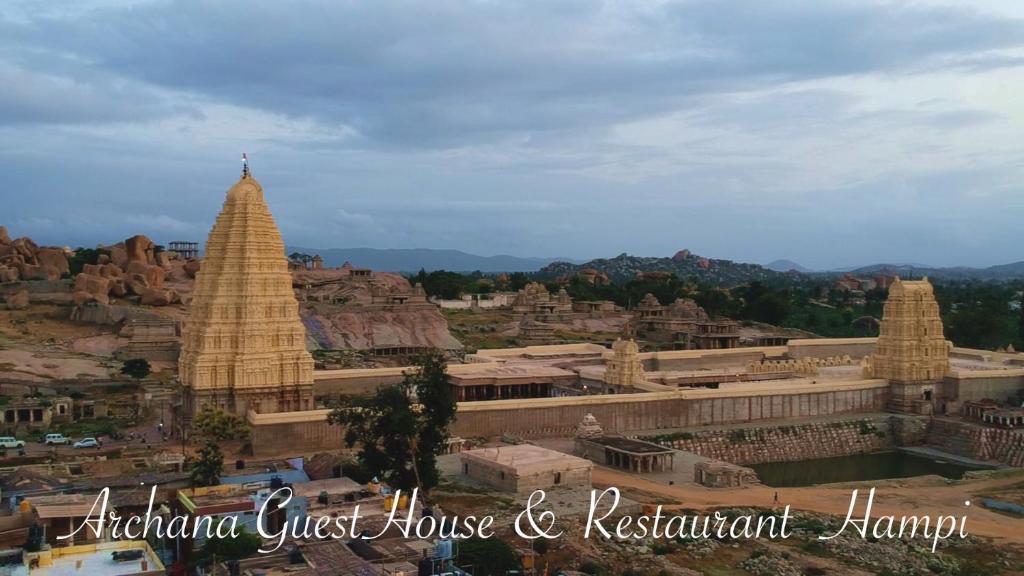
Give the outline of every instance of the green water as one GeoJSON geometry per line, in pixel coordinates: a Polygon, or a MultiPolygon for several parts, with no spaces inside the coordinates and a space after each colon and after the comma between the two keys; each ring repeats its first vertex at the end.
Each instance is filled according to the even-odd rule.
{"type": "Polygon", "coordinates": [[[938,461],[928,458],[900,452],[882,452],[788,462],[777,462],[751,465],[764,485],[775,487],[791,487],[833,483],[864,481],[932,475],[958,480],[967,472],[974,469],[963,465],[938,461]]]}

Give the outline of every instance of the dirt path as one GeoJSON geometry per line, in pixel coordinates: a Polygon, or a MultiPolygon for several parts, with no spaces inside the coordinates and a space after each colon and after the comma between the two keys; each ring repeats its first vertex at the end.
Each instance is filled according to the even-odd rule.
{"type": "MultiPolygon", "coordinates": [[[[1024,520],[995,513],[982,507],[976,500],[976,494],[992,491],[1022,482],[1022,475],[974,481],[950,485],[926,485],[898,486],[879,483],[872,509],[872,517],[887,515],[901,516],[926,515],[934,517],[940,515],[960,516],[967,515],[967,532],[972,535],[988,537],[1008,543],[1024,544],[1024,520]],[[966,507],[963,502],[972,500],[972,506],[966,507]]],[[[624,472],[603,468],[594,468],[593,483],[596,489],[614,486],[621,490],[629,488],[678,501],[680,505],[664,507],[700,509],[731,506],[773,507],[775,492],[779,497],[779,506],[791,505],[791,509],[847,516],[853,486],[825,487],[778,488],[759,486],[740,489],[711,489],[699,486],[673,486],[657,483],[624,472]]],[[[869,484],[862,484],[857,509],[862,518],[869,484]]]]}

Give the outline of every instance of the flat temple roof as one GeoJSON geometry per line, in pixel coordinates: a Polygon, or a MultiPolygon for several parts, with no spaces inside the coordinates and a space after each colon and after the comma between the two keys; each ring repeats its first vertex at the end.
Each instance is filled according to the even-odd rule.
{"type": "Polygon", "coordinates": [[[590,441],[618,451],[642,455],[648,455],[670,453],[674,452],[674,450],[654,444],[638,440],[614,436],[602,436],[599,437],[585,439],[590,441]]]}

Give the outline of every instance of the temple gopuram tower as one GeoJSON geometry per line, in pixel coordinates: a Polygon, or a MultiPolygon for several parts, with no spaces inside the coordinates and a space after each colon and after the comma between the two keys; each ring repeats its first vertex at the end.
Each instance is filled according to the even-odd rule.
{"type": "Polygon", "coordinates": [[[901,412],[930,413],[934,402],[935,386],[942,382],[949,370],[949,351],[951,344],[944,338],[943,327],[932,286],[926,278],[919,281],[903,281],[896,279],[890,286],[875,351],[865,359],[865,377],[887,379],[890,383],[890,409],[901,412]]]}
{"type": "Polygon", "coordinates": [[[633,388],[644,381],[644,373],[642,364],[639,357],[639,347],[633,340],[625,340],[617,339],[612,346],[612,356],[606,361],[605,384],[617,388],[633,388]]]}
{"type": "Polygon", "coordinates": [[[282,238],[264,199],[262,186],[250,175],[247,164],[240,180],[231,187],[208,238],[200,270],[196,277],[189,318],[182,331],[182,348],[179,360],[179,375],[183,388],[183,409],[188,420],[205,405],[244,416],[250,410],[260,413],[297,411],[312,409],[313,360],[306,348],[306,331],[300,319],[282,238]]]}

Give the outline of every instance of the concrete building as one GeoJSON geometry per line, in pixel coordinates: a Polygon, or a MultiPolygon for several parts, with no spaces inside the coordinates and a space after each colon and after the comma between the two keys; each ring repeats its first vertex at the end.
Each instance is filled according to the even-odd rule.
{"type": "Polygon", "coordinates": [[[461,453],[462,471],[465,476],[507,492],[528,493],[538,489],[545,490],[555,488],[590,489],[593,464],[587,460],[529,444],[522,444],[465,451],[461,453]]]}

